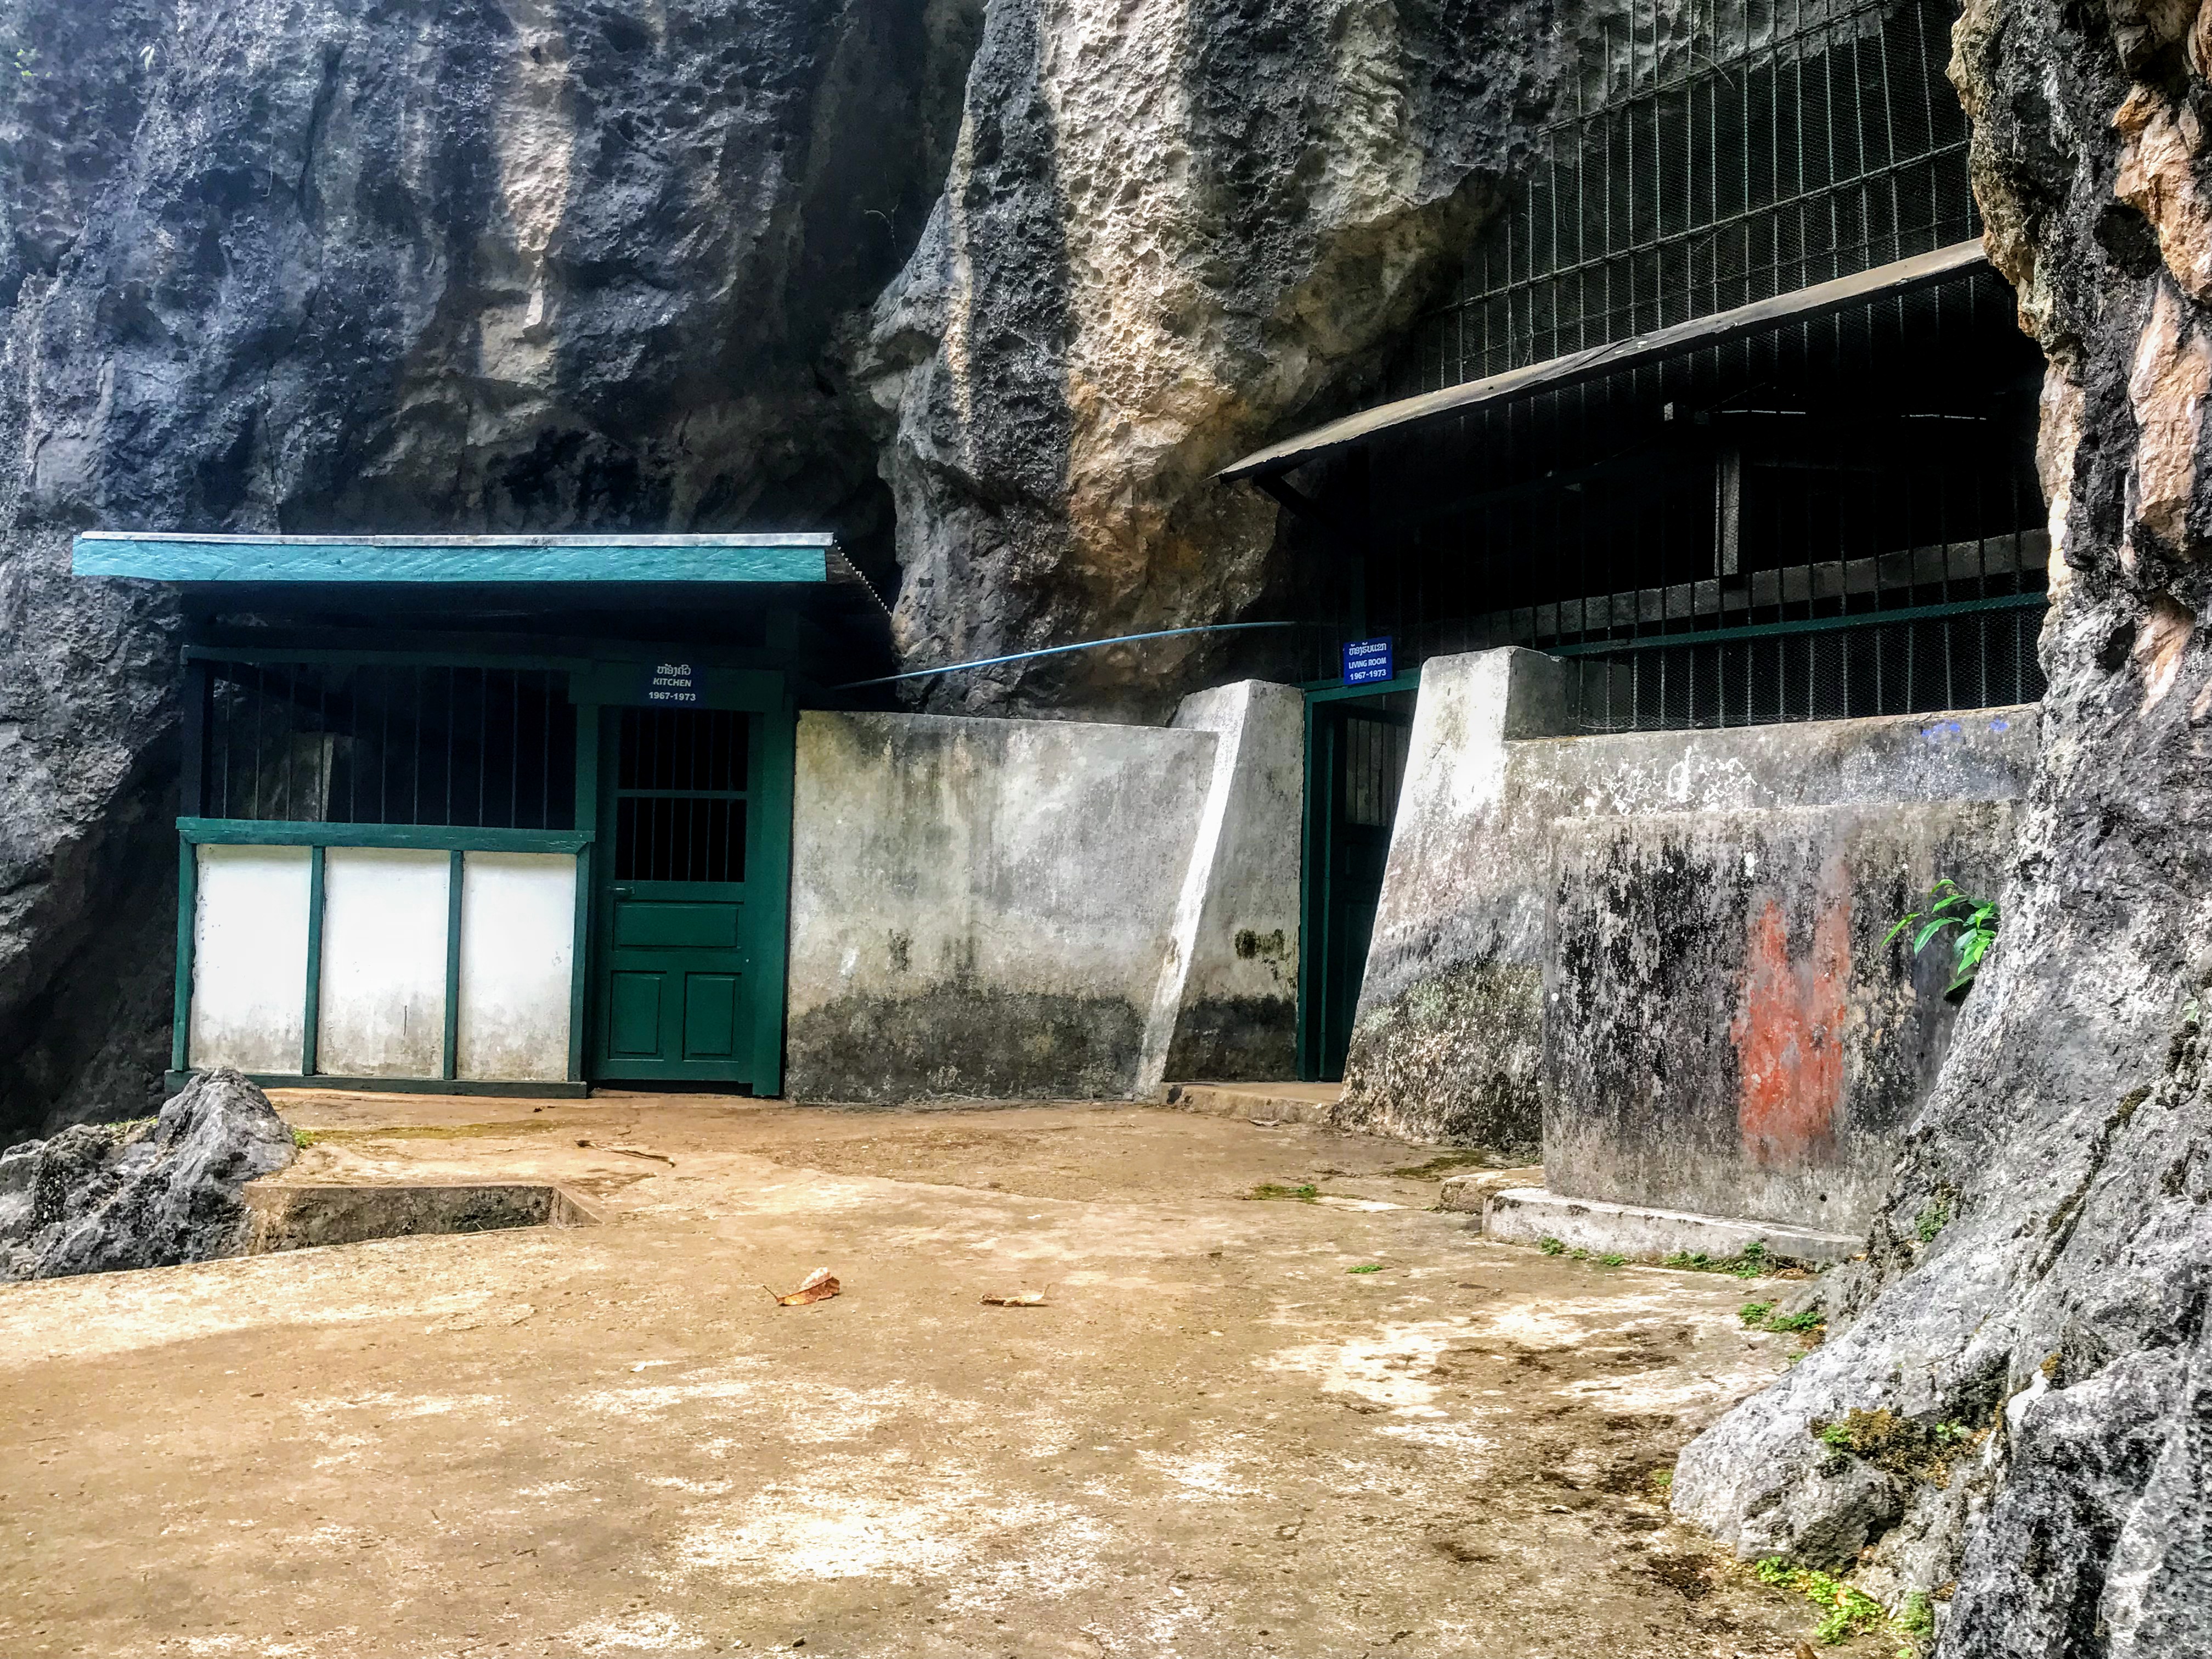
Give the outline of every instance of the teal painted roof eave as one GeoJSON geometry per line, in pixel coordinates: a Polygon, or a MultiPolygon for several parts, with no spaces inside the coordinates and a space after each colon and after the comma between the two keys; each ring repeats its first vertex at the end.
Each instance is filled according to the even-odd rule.
{"type": "Polygon", "coordinates": [[[815,584],[857,579],[829,534],[243,536],[94,532],[76,538],[71,569],[79,576],[122,577],[176,583],[467,585],[612,584],[815,584]]]}

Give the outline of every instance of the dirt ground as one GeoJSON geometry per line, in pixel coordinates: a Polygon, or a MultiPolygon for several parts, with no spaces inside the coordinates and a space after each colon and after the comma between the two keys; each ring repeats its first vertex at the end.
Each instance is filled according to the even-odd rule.
{"type": "Polygon", "coordinates": [[[1781,1368],[1791,1339],[1741,1328],[1747,1287],[1725,1277],[1577,1262],[1484,1242],[1439,1212],[1429,1152],[1326,1131],[1129,1107],[852,1112],[691,1097],[532,1103],[298,1095],[279,1097],[295,1123],[329,1132],[298,1169],[329,1179],[557,1178],[590,1198],[604,1225],[404,1239],[0,1290],[0,1653],[344,1659],[801,1651],[812,1656],[1462,1656],[1791,1659],[1817,1610],[1752,1581],[1668,1518],[1652,1479],[1700,1424],[1781,1368]],[[785,1310],[770,1299],[824,1265],[844,1283],[836,1300],[785,1310]],[[983,1295],[1042,1290],[1045,1307],[986,1307],[983,1295]],[[1265,1186],[1318,1188],[1316,1199],[1246,1197],[1265,1186]]]}

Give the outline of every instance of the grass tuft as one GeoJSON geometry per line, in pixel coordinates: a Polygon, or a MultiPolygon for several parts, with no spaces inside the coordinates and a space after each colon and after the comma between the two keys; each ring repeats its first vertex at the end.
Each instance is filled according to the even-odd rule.
{"type": "Polygon", "coordinates": [[[1420,1164],[1395,1169],[1383,1173],[1397,1178],[1419,1180],[1437,1178],[1467,1168],[1498,1168],[1498,1161],[1492,1154],[1476,1151],[1444,1152],[1420,1164]]]}
{"type": "Polygon", "coordinates": [[[1774,1255],[1762,1240],[1754,1240],[1738,1255],[1731,1257],[1713,1257],[1703,1252],[1677,1252],[1665,1258],[1662,1266],[1686,1270],[1728,1273],[1745,1280],[1777,1273],[1784,1264],[1774,1255]]]}
{"type": "Polygon", "coordinates": [[[1981,1443],[1989,1432],[1954,1422],[1901,1416],[1883,1407],[1871,1412],[1852,1407],[1841,1420],[1813,1419],[1808,1428],[1815,1438],[1838,1453],[1856,1457],[1890,1474],[1942,1488],[1947,1486],[1950,1465],[1961,1455],[1981,1443]]]}
{"type": "Polygon", "coordinates": [[[1284,1200],[1310,1203],[1315,1202],[1319,1194],[1319,1188],[1311,1184],[1291,1186],[1277,1183],[1259,1183],[1243,1196],[1250,1200],[1284,1200]]]}

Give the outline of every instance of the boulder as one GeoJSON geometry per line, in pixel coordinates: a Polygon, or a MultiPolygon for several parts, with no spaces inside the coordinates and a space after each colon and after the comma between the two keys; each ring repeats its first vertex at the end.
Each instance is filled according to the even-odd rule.
{"type": "Polygon", "coordinates": [[[295,1154],[291,1133],[260,1089],[233,1070],[198,1074],[151,1120],[114,1125],[72,1125],[47,1140],[22,1143],[0,1152],[0,1279],[29,1279],[210,1260],[242,1252],[250,1219],[243,1192],[246,1183],[288,1167],[295,1154]]]}

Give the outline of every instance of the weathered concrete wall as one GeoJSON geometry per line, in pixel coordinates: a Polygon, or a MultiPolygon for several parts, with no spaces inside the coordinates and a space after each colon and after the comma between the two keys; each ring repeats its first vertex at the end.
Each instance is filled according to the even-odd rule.
{"type": "Polygon", "coordinates": [[[1532,651],[1508,649],[1427,661],[1346,1073],[1340,1122],[1417,1139],[1462,1140],[1532,1156],[1540,1133],[1532,1085],[1540,1056],[1547,823],[1564,807],[1531,809],[1509,767],[1510,740],[1564,730],[1567,720],[1566,678],[1559,661],[1532,651]]]}
{"type": "Polygon", "coordinates": [[[1899,1138],[1947,1051],[1956,1009],[1944,1000],[1952,952],[1936,947],[1917,957],[1882,936],[1943,875],[1979,895],[1996,892],[2014,811],[2009,803],[1899,804],[1572,819],[1556,823],[1541,1072],[1546,1184],[1550,1192],[1863,1236],[1893,1174],[1899,1138]]]}
{"type": "Polygon", "coordinates": [[[1215,732],[1218,738],[1211,785],[1184,881],[1140,1061],[1139,1091],[1148,1093],[1170,1079],[1285,1079],[1295,1074],[1298,935],[1304,787],[1304,702],[1294,688],[1247,680],[1186,697],[1172,723],[1178,729],[1215,732]]]}
{"type": "Polygon", "coordinates": [[[2038,717],[2033,708],[1707,731],[1565,738],[1570,715],[1561,665],[1534,652],[1504,649],[1426,662],[1408,763],[1337,1120],[1343,1125],[1419,1139],[1532,1151],[1539,1140],[1543,969],[1551,825],[1555,819],[1663,812],[1757,810],[1864,803],[2001,800],[2019,796],[2035,760],[2038,717]]]}
{"type": "Polygon", "coordinates": [[[799,720],[796,769],[787,1089],[794,1098],[866,1101],[940,1095],[1052,1097],[1129,1097],[1136,1091],[1139,1055],[1213,775],[1218,738],[1212,731],[900,714],[807,713],[799,720]]]}

